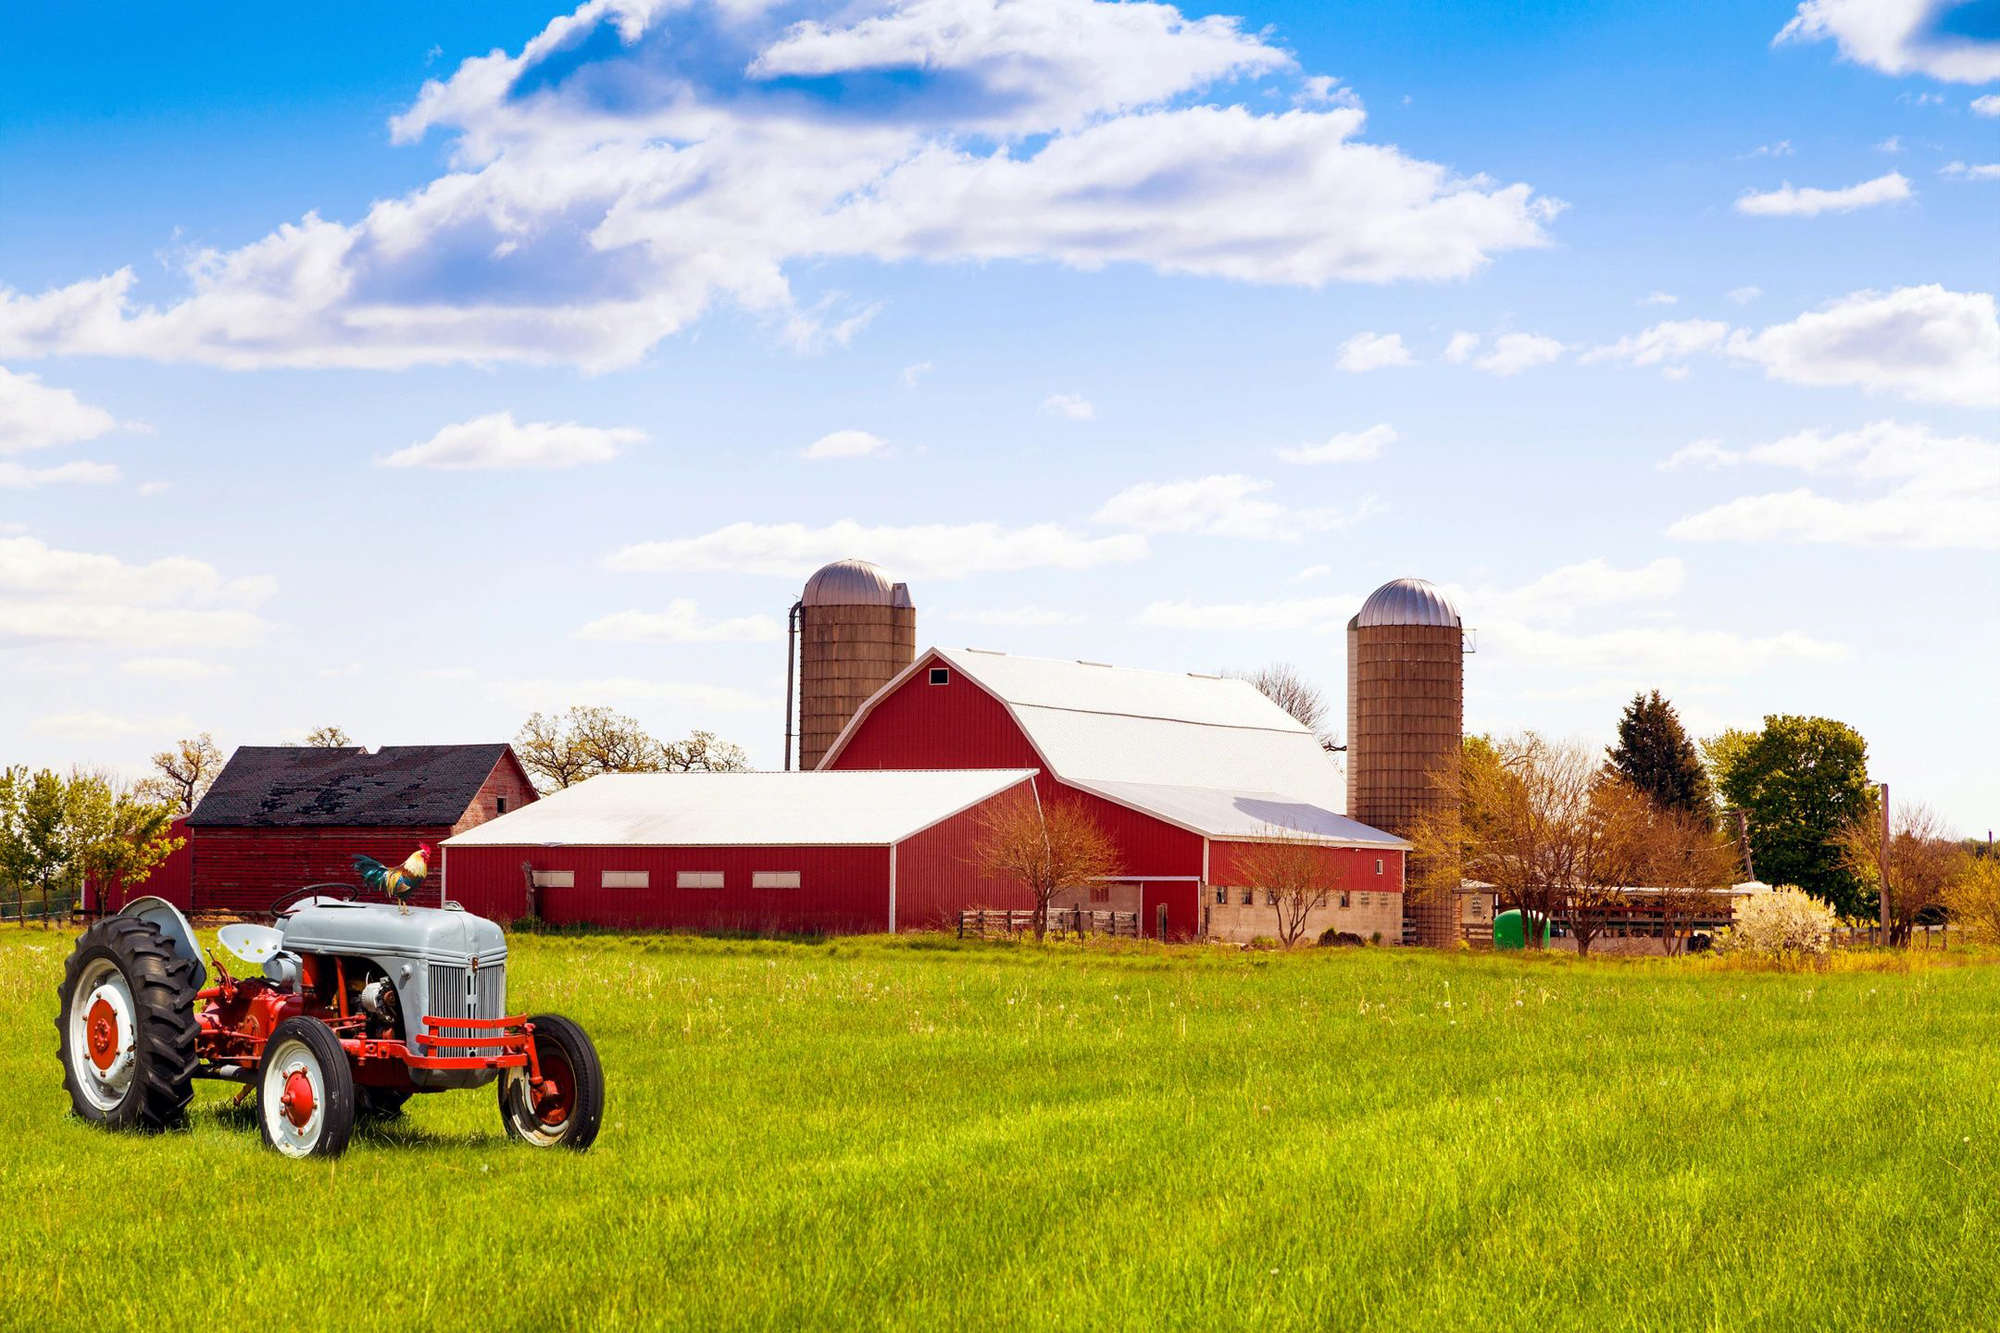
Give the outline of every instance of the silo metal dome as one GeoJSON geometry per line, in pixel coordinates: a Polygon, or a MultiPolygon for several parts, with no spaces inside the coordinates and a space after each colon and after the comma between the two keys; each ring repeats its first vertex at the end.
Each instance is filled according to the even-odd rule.
{"type": "Polygon", "coordinates": [[[847,559],[828,564],[813,574],[805,585],[801,599],[805,606],[891,606],[898,605],[896,587],[873,564],[857,559],[847,559]]]}
{"type": "Polygon", "coordinates": [[[1396,626],[1402,625],[1462,628],[1461,617],[1449,598],[1433,584],[1419,578],[1399,578],[1380,587],[1366,599],[1353,623],[1357,627],[1396,626]]]}

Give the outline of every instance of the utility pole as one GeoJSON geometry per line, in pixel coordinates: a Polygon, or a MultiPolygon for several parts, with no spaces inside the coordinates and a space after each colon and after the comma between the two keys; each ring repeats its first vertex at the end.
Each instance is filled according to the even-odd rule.
{"type": "Polygon", "coordinates": [[[1890,861],[1891,821],[1889,787],[1886,781],[1878,784],[1882,806],[1881,819],[1881,838],[1879,852],[1879,913],[1882,942],[1885,946],[1889,943],[1891,925],[1889,865],[1890,861]]]}

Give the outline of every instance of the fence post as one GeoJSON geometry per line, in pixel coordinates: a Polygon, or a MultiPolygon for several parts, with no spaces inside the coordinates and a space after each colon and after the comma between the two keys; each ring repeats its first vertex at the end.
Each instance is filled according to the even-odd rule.
{"type": "Polygon", "coordinates": [[[1156,916],[1157,938],[1162,942],[1166,942],[1168,938],[1168,905],[1164,903],[1159,903],[1156,909],[1156,916]]]}

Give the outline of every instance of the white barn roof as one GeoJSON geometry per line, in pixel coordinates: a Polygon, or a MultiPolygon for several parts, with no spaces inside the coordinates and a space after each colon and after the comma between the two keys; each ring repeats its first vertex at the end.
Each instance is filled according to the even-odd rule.
{"type": "Polygon", "coordinates": [[[1247,681],[1189,673],[1174,673],[1024,657],[981,650],[934,648],[923,654],[860,709],[821,764],[834,759],[874,706],[923,665],[932,653],[998,698],[1057,777],[1078,784],[1107,782],[1231,790],[1251,795],[1276,793],[1333,812],[1345,803],[1341,773],[1314,735],[1247,681]]]}
{"type": "Polygon", "coordinates": [[[968,770],[609,774],[561,790],[446,840],[445,847],[593,845],[640,846],[883,846],[903,840],[1033,776],[1029,770],[968,770]]]}
{"type": "Polygon", "coordinates": [[[1268,840],[1277,835],[1331,845],[1410,850],[1411,843],[1322,807],[1277,793],[1118,782],[1078,782],[1078,787],[1208,837],[1227,840],[1268,840]]]}

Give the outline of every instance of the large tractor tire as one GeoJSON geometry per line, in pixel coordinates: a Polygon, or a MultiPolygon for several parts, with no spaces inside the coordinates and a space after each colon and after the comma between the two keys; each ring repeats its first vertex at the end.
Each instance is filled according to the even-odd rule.
{"type": "Polygon", "coordinates": [[[295,1017],[279,1023],[266,1044],[258,1074],[258,1120],[266,1143],[288,1157],[338,1157],[348,1146],[356,1116],[356,1091],[349,1059],[334,1032],[322,1020],[306,1017],[295,1017]]]}
{"type": "Polygon", "coordinates": [[[195,962],[179,955],[157,927],[135,917],[119,915],[97,921],[80,938],[65,965],[57,1024],[66,1087],[78,1118],[119,1129],[157,1131],[180,1123],[191,1100],[196,1063],[195,962]]]}
{"type": "Polygon", "coordinates": [[[539,1087],[532,1086],[528,1069],[506,1070],[498,1084],[500,1111],[508,1134],[518,1141],[537,1147],[559,1146],[582,1152],[594,1142],[601,1124],[604,1104],[604,1082],[601,1066],[593,1044],[579,1025],[561,1015],[545,1014],[530,1017],[537,1063],[543,1080],[539,1087]]]}

